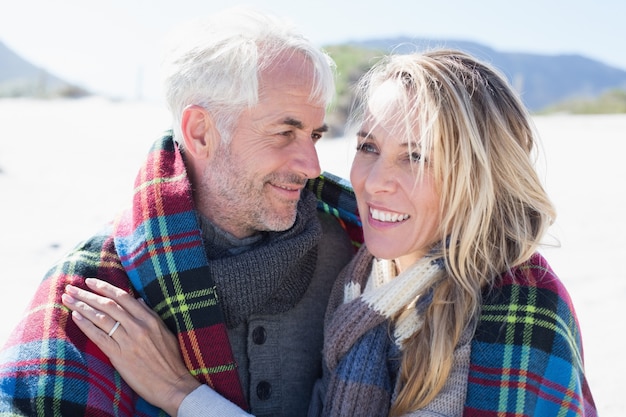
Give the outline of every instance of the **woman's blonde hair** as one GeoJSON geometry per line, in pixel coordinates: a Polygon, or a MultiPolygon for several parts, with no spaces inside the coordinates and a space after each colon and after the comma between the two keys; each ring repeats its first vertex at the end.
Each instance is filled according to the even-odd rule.
{"type": "Polygon", "coordinates": [[[502,273],[524,262],[536,251],[541,239],[555,218],[555,211],[534,168],[534,148],[536,137],[529,114],[504,77],[497,70],[465,53],[453,50],[435,50],[417,54],[395,55],[384,58],[359,83],[360,116],[366,117],[369,98],[382,83],[395,82],[401,94],[394,102],[393,121],[406,125],[402,132],[419,132],[409,142],[417,142],[428,155],[428,167],[439,187],[441,201],[440,254],[445,260],[447,278],[436,287],[432,304],[427,311],[423,328],[405,343],[400,376],[400,391],[391,408],[391,415],[400,415],[423,407],[431,401],[443,387],[450,373],[454,350],[466,326],[471,325],[479,314],[482,290],[491,288],[502,273]]]}

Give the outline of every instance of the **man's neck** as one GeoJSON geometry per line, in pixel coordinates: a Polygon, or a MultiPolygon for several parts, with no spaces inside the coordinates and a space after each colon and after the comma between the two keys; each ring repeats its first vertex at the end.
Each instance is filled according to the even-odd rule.
{"type": "Polygon", "coordinates": [[[246,251],[254,247],[263,240],[265,234],[260,233],[244,238],[238,238],[216,225],[207,218],[201,214],[198,214],[201,228],[205,245],[209,259],[217,259],[222,257],[235,255],[246,251]]]}

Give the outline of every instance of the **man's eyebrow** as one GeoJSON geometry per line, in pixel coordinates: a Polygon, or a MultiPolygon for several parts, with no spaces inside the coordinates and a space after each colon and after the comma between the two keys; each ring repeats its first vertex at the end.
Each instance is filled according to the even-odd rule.
{"type": "Polygon", "coordinates": [[[303,129],[303,123],[300,121],[296,119],[291,118],[287,118],[283,120],[282,124],[292,126],[298,129],[303,129]]]}
{"type": "MultiPolygon", "coordinates": [[[[303,123],[299,120],[292,118],[287,118],[281,123],[287,125],[292,126],[298,129],[304,129],[304,127],[303,123]]],[[[322,133],[329,131],[328,130],[328,125],[325,124],[320,127],[312,130],[315,132],[322,133]]]]}
{"type": "Polygon", "coordinates": [[[314,132],[321,133],[327,132],[329,129],[329,128],[327,124],[325,124],[320,127],[316,129],[314,129],[314,132]]]}

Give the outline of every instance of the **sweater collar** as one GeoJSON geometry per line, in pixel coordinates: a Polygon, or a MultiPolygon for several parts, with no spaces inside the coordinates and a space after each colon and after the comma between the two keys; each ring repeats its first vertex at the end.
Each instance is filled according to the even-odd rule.
{"type": "Polygon", "coordinates": [[[209,256],[208,264],[220,298],[228,327],[232,328],[244,321],[252,314],[277,314],[288,310],[298,303],[306,291],[315,271],[317,256],[317,246],[321,237],[321,226],[316,214],[316,197],[305,189],[298,206],[295,224],[288,231],[263,233],[252,238],[238,239],[220,230],[205,219],[201,220],[205,249],[209,256]]]}

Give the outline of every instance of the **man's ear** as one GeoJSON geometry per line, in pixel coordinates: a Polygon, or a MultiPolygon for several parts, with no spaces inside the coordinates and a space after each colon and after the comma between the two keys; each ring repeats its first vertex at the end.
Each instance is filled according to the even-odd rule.
{"type": "Polygon", "coordinates": [[[196,158],[206,158],[210,156],[220,140],[219,134],[216,128],[210,113],[202,107],[197,105],[191,105],[186,107],[183,111],[181,123],[181,127],[186,151],[190,153],[196,158]]]}

